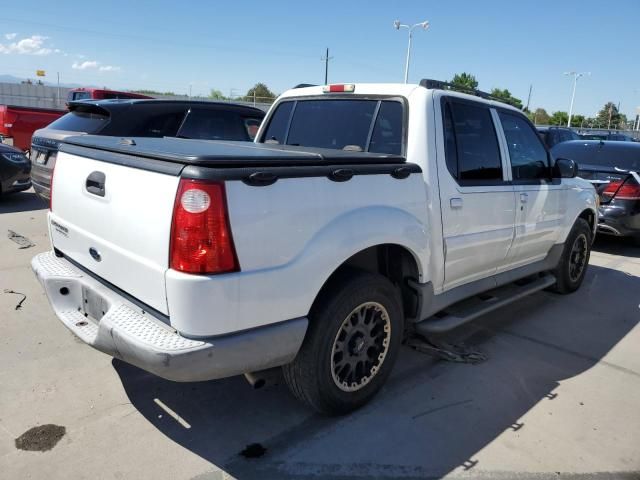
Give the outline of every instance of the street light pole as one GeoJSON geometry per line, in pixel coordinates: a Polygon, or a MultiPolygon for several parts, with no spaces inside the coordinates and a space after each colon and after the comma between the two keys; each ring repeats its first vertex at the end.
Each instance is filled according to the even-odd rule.
{"type": "Polygon", "coordinates": [[[569,112],[567,127],[571,127],[571,121],[573,113],[573,109],[575,97],[577,82],[579,78],[585,75],[590,75],[590,72],[578,72],[572,71],[570,72],[565,72],[564,75],[572,76],[574,77],[572,93],[569,112]]]}
{"type": "Polygon", "coordinates": [[[407,50],[405,67],[404,84],[408,83],[409,67],[412,42],[412,38],[413,28],[420,27],[427,31],[430,25],[428,21],[426,21],[412,25],[403,24],[398,20],[394,20],[394,27],[396,30],[400,30],[400,28],[407,28],[409,31],[408,45],[407,50]]]}

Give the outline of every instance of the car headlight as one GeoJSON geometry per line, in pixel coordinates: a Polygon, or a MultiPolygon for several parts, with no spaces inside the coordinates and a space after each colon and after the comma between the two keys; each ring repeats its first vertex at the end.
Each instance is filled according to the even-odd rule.
{"type": "Polygon", "coordinates": [[[22,163],[27,162],[27,158],[24,154],[15,152],[17,153],[4,153],[0,154],[5,159],[15,163],[22,163]]]}

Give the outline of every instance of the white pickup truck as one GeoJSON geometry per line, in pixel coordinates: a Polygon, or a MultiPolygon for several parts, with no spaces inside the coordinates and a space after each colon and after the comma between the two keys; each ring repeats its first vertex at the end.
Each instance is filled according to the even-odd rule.
{"type": "Polygon", "coordinates": [[[270,110],[254,143],[88,136],[67,138],[61,146],[55,169],[49,227],[53,250],[35,257],[31,264],[58,318],[76,335],[95,348],[162,377],[177,381],[201,381],[281,367],[292,394],[321,412],[340,415],[363,405],[380,389],[390,372],[404,338],[410,334],[427,336],[450,330],[513,300],[548,287],[562,294],[576,290],[584,278],[596,225],[598,199],[592,184],[575,177],[576,164],[568,159],[552,159],[532,125],[520,111],[482,96],[456,92],[437,82],[425,80],[419,85],[391,84],[352,84],[297,88],[282,94],[270,110]]]}

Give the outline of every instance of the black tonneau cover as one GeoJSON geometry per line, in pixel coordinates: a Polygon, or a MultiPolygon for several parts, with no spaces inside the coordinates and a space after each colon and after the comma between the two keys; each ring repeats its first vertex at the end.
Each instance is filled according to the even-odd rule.
{"type": "Polygon", "coordinates": [[[65,151],[64,143],[94,149],[156,160],[161,160],[186,165],[213,167],[289,166],[343,165],[372,164],[405,164],[405,157],[394,155],[291,146],[287,145],[261,144],[249,142],[201,140],[174,138],[124,138],[92,135],[67,137],[59,149],[65,151]]]}

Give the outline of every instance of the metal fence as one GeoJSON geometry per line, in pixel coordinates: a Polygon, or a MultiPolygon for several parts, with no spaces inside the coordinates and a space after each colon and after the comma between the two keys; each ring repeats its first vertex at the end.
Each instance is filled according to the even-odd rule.
{"type": "MultiPolygon", "coordinates": [[[[0,104],[4,104],[36,108],[58,109],[62,110],[66,109],[65,101],[70,88],[31,84],[0,83],[0,104]]],[[[269,108],[274,99],[261,97],[249,98],[243,96],[231,99],[214,99],[206,97],[191,97],[184,95],[169,96],[165,95],[154,95],[155,98],[162,99],[170,99],[191,100],[215,102],[222,102],[237,103],[245,105],[254,106],[265,111],[269,108]]]]}

